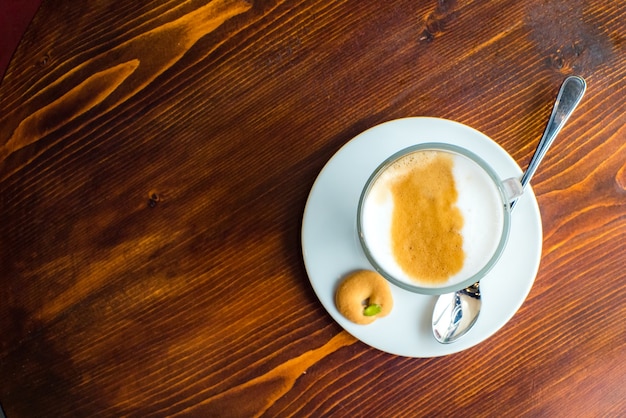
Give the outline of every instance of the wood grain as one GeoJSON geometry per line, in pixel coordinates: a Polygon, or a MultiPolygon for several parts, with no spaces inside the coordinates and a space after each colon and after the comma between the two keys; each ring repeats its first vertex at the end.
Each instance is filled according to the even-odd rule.
{"type": "Polygon", "coordinates": [[[550,416],[621,416],[626,414],[626,337],[624,292],[626,288],[626,10],[620,2],[513,0],[328,1],[162,0],[123,3],[106,0],[78,5],[67,0],[44,1],[15,53],[0,88],[0,403],[8,417],[75,416],[550,416]],[[487,341],[456,355],[429,359],[402,358],[375,350],[349,336],[325,312],[312,290],[303,265],[299,238],[302,214],[310,188],[323,165],[349,139],[378,123],[406,116],[437,116],[465,123],[491,136],[525,168],[542,132],[561,80],[571,73],[587,79],[587,93],[532,180],[542,214],[544,238],[541,266],[530,295],[511,321],[487,341]]]}

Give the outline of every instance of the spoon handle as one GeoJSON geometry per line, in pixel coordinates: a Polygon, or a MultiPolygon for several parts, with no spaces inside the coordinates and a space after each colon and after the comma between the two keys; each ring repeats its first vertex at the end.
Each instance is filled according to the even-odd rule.
{"type": "Polygon", "coordinates": [[[569,76],[563,82],[557,97],[550,117],[542,137],[532,158],[527,168],[520,181],[523,189],[528,184],[544,156],[558,134],[574,110],[580,102],[586,89],[586,82],[582,77],[576,76],[569,76]]]}

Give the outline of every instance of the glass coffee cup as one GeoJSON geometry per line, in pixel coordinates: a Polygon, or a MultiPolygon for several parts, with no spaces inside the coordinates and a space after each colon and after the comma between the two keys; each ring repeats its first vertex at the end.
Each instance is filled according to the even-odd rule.
{"type": "Polygon", "coordinates": [[[358,236],[365,254],[374,269],[392,283],[409,291],[425,294],[443,294],[464,288],[481,279],[492,269],[504,251],[509,236],[511,217],[511,203],[523,192],[518,178],[501,180],[491,166],[477,155],[462,147],[443,143],[425,143],[406,148],[392,155],[377,167],[366,182],[358,204],[357,223],[358,236]]]}

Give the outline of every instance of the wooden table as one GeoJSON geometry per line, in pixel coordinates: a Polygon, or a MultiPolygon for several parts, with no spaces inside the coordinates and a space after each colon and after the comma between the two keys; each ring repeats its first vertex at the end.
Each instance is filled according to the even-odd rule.
{"type": "Polygon", "coordinates": [[[624,416],[626,412],[626,268],[626,8],[622,2],[588,1],[303,1],[181,0],[132,2],[45,0],[23,38],[0,87],[0,401],[7,417],[118,416],[548,416],[624,416]],[[431,358],[400,357],[371,348],[344,331],[324,309],[312,289],[303,263],[300,232],[306,199],[318,173],[337,150],[362,131],[383,122],[409,116],[433,116],[461,122],[489,135],[525,169],[543,130],[560,83],[569,74],[583,75],[589,85],[585,96],[532,180],[542,217],[543,249],[538,275],[526,300],[510,321],[486,341],[457,354],[431,358]]]}

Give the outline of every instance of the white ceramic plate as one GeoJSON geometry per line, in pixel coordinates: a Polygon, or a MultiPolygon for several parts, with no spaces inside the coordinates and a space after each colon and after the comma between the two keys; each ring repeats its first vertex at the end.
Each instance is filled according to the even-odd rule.
{"type": "Polygon", "coordinates": [[[368,325],[357,325],[345,319],[337,310],[334,303],[334,294],[337,285],[346,274],[357,269],[372,269],[360,246],[356,230],[356,214],[360,194],[371,172],[386,158],[402,148],[424,142],[444,142],[465,147],[489,162],[502,179],[521,175],[522,170],[507,152],[485,135],[462,124],[438,118],[415,117],[391,121],[374,127],[362,133],[343,146],[329,161],[321,171],[312,188],[305,208],[302,229],[302,247],[305,266],[312,286],[325,309],[345,330],[363,342],[382,351],[408,357],[435,357],[462,351],[489,338],[510,320],[528,295],[539,267],[542,244],[541,220],[536,198],[528,186],[514,209],[508,245],[499,262],[481,282],[482,309],[477,322],[470,332],[455,343],[444,345],[437,342],[432,335],[431,318],[436,296],[418,295],[391,285],[395,306],[390,314],[368,325]]]}

